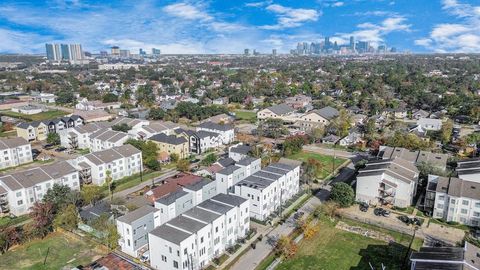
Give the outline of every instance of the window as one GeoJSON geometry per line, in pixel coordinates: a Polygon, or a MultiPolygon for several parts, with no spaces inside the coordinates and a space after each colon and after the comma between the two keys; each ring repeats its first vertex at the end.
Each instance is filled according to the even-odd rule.
{"type": "Polygon", "coordinates": [[[173,248],[169,247],[169,252],[172,253],[172,249],[173,248]]]}
{"type": "Polygon", "coordinates": [[[17,205],[22,205],[23,204],[23,200],[18,200],[17,203],[17,205]]]}
{"type": "Polygon", "coordinates": [[[22,196],[22,193],[20,191],[16,193],[16,196],[17,198],[22,196]]]}
{"type": "Polygon", "coordinates": [[[453,204],[455,204],[455,199],[451,199],[450,202],[453,204]]]}
{"type": "Polygon", "coordinates": [[[177,250],[177,256],[180,256],[180,252],[181,251],[177,250]]]}
{"type": "Polygon", "coordinates": [[[187,248],[185,248],[184,251],[184,255],[187,255],[187,248]]]}
{"type": "Polygon", "coordinates": [[[161,260],[165,262],[167,262],[167,257],[163,255],[161,255],[161,260]]]}
{"type": "Polygon", "coordinates": [[[177,269],[178,269],[178,262],[174,260],[173,263],[173,267],[177,269]]]}
{"type": "Polygon", "coordinates": [[[480,217],[480,212],[473,212],[473,216],[476,217],[480,217]]]}
{"type": "Polygon", "coordinates": [[[218,233],[218,227],[216,227],[215,230],[216,233],[218,233]]]}
{"type": "Polygon", "coordinates": [[[463,200],[462,203],[462,205],[467,206],[469,205],[469,201],[467,200],[463,200]]]}
{"type": "Polygon", "coordinates": [[[204,237],[201,237],[200,239],[200,243],[203,243],[204,241],[204,237]]]}
{"type": "Polygon", "coordinates": [[[461,209],[461,214],[467,214],[468,210],[467,212],[467,209],[461,209]]]}

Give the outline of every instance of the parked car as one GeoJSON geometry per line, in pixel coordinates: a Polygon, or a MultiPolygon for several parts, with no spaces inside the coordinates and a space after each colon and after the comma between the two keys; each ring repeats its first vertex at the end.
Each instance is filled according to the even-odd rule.
{"type": "Polygon", "coordinates": [[[294,215],[294,219],[300,219],[304,214],[304,212],[303,212],[299,211],[301,212],[296,212],[294,215]]]}
{"type": "Polygon", "coordinates": [[[359,205],[359,207],[360,211],[365,212],[367,212],[369,208],[369,205],[367,203],[363,202],[362,201],[359,205]]]}
{"type": "Polygon", "coordinates": [[[141,261],[145,263],[145,262],[149,261],[149,251],[146,251],[140,258],[141,261]]]}
{"type": "Polygon", "coordinates": [[[391,216],[390,215],[390,211],[384,209],[382,213],[382,216],[387,217],[391,216]]]}
{"type": "Polygon", "coordinates": [[[43,147],[44,149],[49,150],[53,148],[55,146],[52,144],[45,144],[43,147]]]}
{"type": "Polygon", "coordinates": [[[390,211],[386,210],[382,208],[375,208],[374,213],[376,216],[380,216],[389,217],[390,215],[390,211]]]}
{"type": "Polygon", "coordinates": [[[54,150],[57,152],[62,152],[68,149],[64,147],[58,147],[58,148],[54,150]]]}

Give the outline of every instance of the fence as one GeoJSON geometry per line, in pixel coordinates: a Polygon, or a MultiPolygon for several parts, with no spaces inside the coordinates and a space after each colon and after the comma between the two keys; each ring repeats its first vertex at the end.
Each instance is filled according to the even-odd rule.
{"type": "MultiPolygon", "coordinates": [[[[414,232],[414,228],[405,227],[399,226],[392,224],[376,220],[372,220],[367,218],[360,217],[350,213],[342,212],[341,211],[340,215],[345,218],[361,222],[367,224],[387,229],[395,231],[413,236],[414,232]]],[[[418,237],[424,238],[423,234],[419,234],[418,231],[416,235],[418,237]]]]}

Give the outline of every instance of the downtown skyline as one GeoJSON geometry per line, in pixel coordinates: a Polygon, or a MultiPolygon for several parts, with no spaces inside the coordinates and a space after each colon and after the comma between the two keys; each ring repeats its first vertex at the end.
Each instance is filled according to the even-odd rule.
{"type": "Polygon", "coordinates": [[[45,43],[81,43],[85,51],[96,52],[116,46],[138,52],[140,48],[147,50],[158,48],[165,54],[200,53],[242,53],[245,48],[255,49],[262,53],[268,53],[275,49],[280,53],[287,53],[300,41],[320,41],[330,35],[330,41],[348,45],[350,36],[370,42],[375,46],[385,44],[399,50],[419,53],[452,52],[472,53],[480,51],[480,5],[472,0],[439,0],[417,3],[410,1],[364,0],[342,1],[229,1],[128,1],[83,1],[79,0],[63,1],[19,1],[5,0],[0,5],[0,53],[45,53],[45,43]]]}

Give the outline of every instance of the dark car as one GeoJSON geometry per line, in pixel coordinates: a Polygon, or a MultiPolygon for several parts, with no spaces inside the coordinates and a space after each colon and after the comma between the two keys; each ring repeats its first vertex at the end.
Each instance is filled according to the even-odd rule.
{"type": "Polygon", "coordinates": [[[403,222],[407,224],[410,224],[411,221],[410,218],[404,215],[400,216],[399,215],[398,219],[403,222]]]}
{"type": "Polygon", "coordinates": [[[391,216],[390,215],[390,211],[383,209],[382,214],[382,216],[387,217],[391,216]]]}
{"type": "Polygon", "coordinates": [[[359,207],[360,211],[365,212],[367,212],[369,208],[369,205],[367,203],[363,202],[359,204],[359,207]]]}
{"type": "Polygon", "coordinates": [[[383,216],[383,213],[384,209],[382,208],[375,208],[374,210],[374,214],[377,216],[383,216]]]}
{"type": "Polygon", "coordinates": [[[54,150],[57,152],[62,152],[66,150],[68,148],[62,147],[60,147],[54,150]]]}
{"type": "Polygon", "coordinates": [[[300,219],[304,214],[304,212],[296,212],[294,215],[294,219],[300,219]]]}
{"type": "Polygon", "coordinates": [[[45,144],[43,147],[44,149],[49,150],[53,148],[55,146],[52,144],[45,144]]]}

